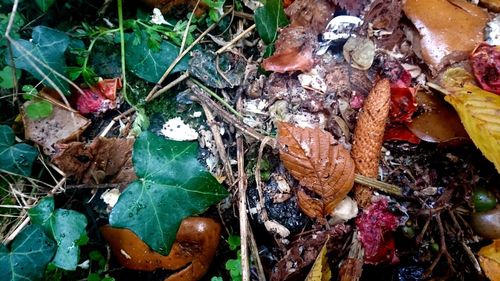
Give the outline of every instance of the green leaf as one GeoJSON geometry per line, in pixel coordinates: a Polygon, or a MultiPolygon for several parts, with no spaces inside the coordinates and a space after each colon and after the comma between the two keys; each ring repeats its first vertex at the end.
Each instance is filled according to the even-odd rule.
{"type": "Polygon", "coordinates": [[[198,145],[194,142],[180,142],[163,139],[150,132],[143,132],[134,143],[133,156],[134,169],[139,179],[130,184],[120,196],[110,215],[110,224],[115,227],[124,227],[130,229],[154,250],[164,255],[168,254],[175,239],[177,231],[182,220],[189,216],[201,213],[211,206],[227,196],[227,192],[209,172],[205,171],[197,159],[198,145]]]}
{"type": "Polygon", "coordinates": [[[242,280],[242,276],[241,257],[239,251],[237,254],[237,259],[230,259],[226,262],[225,267],[227,271],[228,269],[232,281],[240,281],[242,280]]]}
{"type": "MultiPolygon", "coordinates": [[[[13,23],[12,25],[10,34],[11,38],[15,39],[19,39],[20,38],[19,31],[25,24],[25,20],[23,15],[19,13],[16,13],[14,17],[13,23]]],[[[0,34],[4,35],[6,31],[6,29],[11,13],[7,14],[0,14],[0,34]]],[[[7,40],[0,40],[0,47],[6,46],[7,40]]]]}
{"type": "Polygon", "coordinates": [[[254,17],[255,22],[257,31],[262,40],[267,44],[271,44],[276,40],[277,36],[277,31],[279,27],[287,26],[288,20],[284,12],[283,4],[281,0],[267,0],[263,6],[255,10],[254,17]]]}
{"type": "Polygon", "coordinates": [[[53,105],[49,102],[45,100],[42,100],[38,101],[29,103],[26,108],[26,113],[29,118],[34,120],[39,119],[41,119],[47,117],[51,115],[53,110],[53,105]]]}
{"type": "MultiPolygon", "coordinates": [[[[43,26],[38,26],[33,29],[31,41],[21,39],[13,41],[12,47],[14,62],[17,67],[25,70],[38,79],[45,85],[54,88],[58,87],[63,93],[69,95],[69,90],[68,83],[53,72],[55,71],[62,75],[66,75],[66,65],[64,53],[68,46],[69,42],[69,37],[63,32],[43,26]],[[34,59],[37,59],[50,67],[53,71],[50,70],[34,59]]],[[[10,58],[7,54],[6,62],[10,64],[10,58]]]]}
{"type": "Polygon", "coordinates": [[[230,249],[231,250],[233,251],[239,248],[241,244],[241,238],[238,236],[234,235],[230,235],[227,241],[228,244],[230,249]]]}
{"type": "Polygon", "coordinates": [[[42,12],[45,12],[54,4],[55,0],[35,0],[35,2],[42,12]]]}
{"type": "Polygon", "coordinates": [[[30,225],[25,228],[16,238],[13,242],[10,250],[4,245],[0,243],[0,280],[4,281],[39,280],[43,279],[44,270],[54,254],[55,248],[55,242],[45,235],[43,230],[40,226],[34,225],[30,225]]]}
{"type": "MultiPolygon", "coordinates": [[[[0,72],[0,88],[5,89],[10,89],[14,88],[14,84],[13,69],[11,66],[5,66],[0,72]]],[[[18,69],[16,69],[16,77],[14,78],[19,79],[21,76],[21,71],[18,69]]]]}
{"type": "Polygon", "coordinates": [[[42,225],[45,231],[45,233],[55,240],[58,247],[55,255],[52,261],[57,267],[67,270],[75,270],[78,264],[80,249],[77,242],[82,236],[86,234],[85,230],[87,223],[86,217],[82,214],[73,210],[61,209],[54,209],[54,197],[45,197],[40,201],[38,205],[32,208],[28,212],[29,216],[33,224],[42,225]]]}
{"type": "MultiPolygon", "coordinates": [[[[134,44],[134,40],[135,36],[132,34],[126,34],[126,65],[129,70],[137,76],[151,83],[157,83],[166,70],[175,59],[179,52],[179,48],[173,44],[165,40],[162,40],[157,51],[151,49],[148,45],[147,33],[143,31],[141,33],[142,39],[138,44],[134,44]]],[[[183,71],[185,71],[188,67],[189,56],[186,56],[179,62],[173,70],[172,73],[183,71]]]]}
{"type": "Polygon", "coordinates": [[[33,163],[38,155],[38,151],[33,147],[29,145],[21,143],[22,144],[15,144],[15,137],[12,129],[8,126],[4,125],[0,125],[0,170],[3,170],[12,173],[25,176],[31,176],[32,167],[33,163]]]}

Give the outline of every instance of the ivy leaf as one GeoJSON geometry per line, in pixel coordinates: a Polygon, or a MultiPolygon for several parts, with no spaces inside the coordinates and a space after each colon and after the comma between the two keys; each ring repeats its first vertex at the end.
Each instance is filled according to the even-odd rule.
{"type": "MultiPolygon", "coordinates": [[[[25,20],[23,15],[19,13],[16,13],[14,17],[14,18],[10,33],[11,38],[15,39],[19,39],[20,38],[19,31],[25,24],[25,20]]],[[[10,19],[11,13],[7,14],[0,14],[0,34],[5,34],[9,19],[10,19]]],[[[0,46],[6,46],[7,40],[0,40],[0,46]]]]}
{"type": "Polygon", "coordinates": [[[288,20],[284,12],[283,4],[281,0],[267,0],[263,6],[255,10],[254,17],[255,22],[257,31],[262,40],[267,44],[271,44],[276,40],[278,28],[288,25],[288,20]]]}
{"type": "Polygon", "coordinates": [[[82,214],[73,210],[61,209],[54,209],[54,197],[46,197],[40,201],[38,205],[30,209],[28,213],[33,224],[37,224],[43,226],[45,233],[56,241],[58,247],[55,255],[52,261],[57,267],[67,270],[75,270],[78,264],[80,249],[77,242],[83,235],[86,235],[85,228],[87,224],[87,218],[82,214]]]}
{"type": "MultiPolygon", "coordinates": [[[[12,47],[14,62],[17,67],[25,70],[38,79],[42,81],[44,85],[54,88],[58,87],[63,93],[69,95],[69,90],[68,83],[37,61],[33,59],[33,57],[41,61],[60,74],[66,75],[66,65],[64,53],[68,46],[69,42],[69,37],[63,32],[43,26],[38,26],[33,29],[31,41],[21,39],[13,41],[12,47]]],[[[7,54],[6,62],[10,64],[10,56],[7,54]]]]}
{"type": "Polygon", "coordinates": [[[56,248],[54,241],[47,237],[41,227],[37,225],[30,225],[23,230],[15,239],[12,244],[10,251],[5,245],[0,244],[0,280],[10,281],[33,280],[42,280],[45,268],[53,256],[56,248]]]}
{"type": "MultiPolygon", "coordinates": [[[[12,67],[10,66],[5,66],[0,72],[0,88],[5,89],[10,89],[14,88],[13,75],[12,67]]],[[[21,71],[18,69],[16,69],[16,77],[14,78],[19,79],[21,76],[21,71]]]]}
{"type": "Polygon", "coordinates": [[[134,169],[139,179],[131,183],[120,196],[110,215],[110,224],[115,227],[124,227],[130,229],[154,250],[164,255],[168,254],[175,239],[177,231],[182,220],[189,216],[200,213],[227,196],[227,192],[209,172],[205,171],[197,159],[198,145],[193,142],[180,142],[163,139],[150,132],[143,132],[134,143],[133,156],[134,169]]]}
{"type": "Polygon", "coordinates": [[[42,12],[45,12],[54,4],[55,0],[35,0],[35,2],[42,12]]]}
{"type": "MultiPolygon", "coordinates": [[[[173,44],[165,40],[162,40],[157,49],[151,49],[148,44],[154,43],[148,39],[147,32],[141,30],[141,39],[137,43],[133,34],[126,34],[126,65],[129,70],[137,76],[151,83],[157,83],[166,70],[175,59],[179,52],[179,48],[173,44]]],[[[188,67],[189,56],[185,56],[177,65],[173,70],[172,73],[183,71],[185,71],[188,67]]]]}
{"type": "Polygon", "coordinates": [[[47,117],[51,115],[53,110],[53,105],[49,102],[45,100],[40,100],[42,101],[33,102],[26,106],[26,113],[29,118],[34,120],[39,119],[41,119],[47,117]]]}
{"type": "Polygon", "coordinates": [[[15,138],[13,130],[8,126],[4,125],[0,125],[0,169],[9,172],[25,176],[31,176],[32,165],[38,155],[38,151],[33,147],[29,145],[21,143],[22,144],[15,144],[15,138]]]}

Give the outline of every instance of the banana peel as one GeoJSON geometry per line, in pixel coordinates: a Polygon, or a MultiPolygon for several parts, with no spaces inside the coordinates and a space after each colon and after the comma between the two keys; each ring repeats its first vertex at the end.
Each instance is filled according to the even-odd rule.
{"type": "Polygon", "coordinates": [[[471,139],[487,159],[495,165],[496,170],[500,173],[500,96],[484,90],[473,84],[474,79],[473,76],[462,68],[451,68],[446,71],[443,76],[442,83],[446,93],[445,100],[453,106],[459,115],[460,119],[471,139]]]}

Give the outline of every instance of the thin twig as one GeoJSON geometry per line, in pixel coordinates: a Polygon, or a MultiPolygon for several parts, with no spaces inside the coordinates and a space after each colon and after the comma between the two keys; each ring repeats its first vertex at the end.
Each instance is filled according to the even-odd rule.
{"type": "Polygon", "coordinates": [[[383,192],[401,197],[403,195],[400,187],[380,181],[379,181],[375,179],[360,175],[361,174],[355,174],[355,182],[361,184],[369,186],[378,189],[378,190],[383,192]]]}
{"type": "Polygon", "coordinates": [[[113,183],[93,184],[84,184],[70,185],[66,185],[66,189],[100,189],[119,188],[125,186],[129,184],[130,183],[127,182],[123,183],[113,183]]]}
{"type": "Polygon", "coordinates": [[[188,33],[189,35],[189,30],[192,20],[193,17],[199,5],[200,1],[201,0],[197,0],[195,7],[194,7],[186,25],[186,27],[184,31],[182,40],[181,45],[179,50],[179,54],[181,54],[184,50],[185,45],[187,38],[188,33]]]}
{"type": "Polygon", "coordinates": [[[215,119],[210,110],[204,103],[201,103],[203,110],[204,110],[207,123],[209,125],[212,132],[219,156],[222,162],[228,181],[228,185],[232,185],[235,181],[230,161],[228,156],[221,136],[219,127],[216,122],[215,119]]]}
{"type": "Polygon", "coordinates": [[[189,77],[189,72],[186,72],[182,74],[177,78],[153,94],[150,98],[146,98],[145,101],[148,102],[154,99],[165,92],[169,90],[189,77]]]}
{"type": "Polygon", "coordinates": [[[256,188],[258,192],[259,199],[256,203],[257,209],[259,212],[261,216],[263,222],[265,222],[269,220],[269,218],[266,209],[265,210],[264,196],[262,188],[262,181],[260,169],[261,163],[262,161],[263,151],[267,143],[272,140],[270,137],[265,137],[263,141],[261,143],[259,148],[258,155],[255,167],[254,173],[256,184],[256,188]]]}
{"type": "Polygon", "coordinates": [[[257,24],[254,24],[242,32],[234,38],[224,46],[220,48],[220,49],[216,51],[216,55],[219,55],[224,52],[230,47],[240,40],[242,38],[245,36],[254,29],[255,29],[256,25],[257,24]]]}
{"type": "MultiPolygon", "coordinates": [[[[194,40],[192,44],[185,49],[181,54],[180,53],[167,69],[157,83],[149,93],[147,97],[146,96],[146,100],[151,99],[151,98],[166,78],[180,61],[182,60],[184,56],[188,54],[194,46],[195,46],[212,30],[218,25],[218,22],[214,23],[210,26],[201,34],[194,40]]],[[[220,19],[224,18],[227,15],[231,13],[232,9],[229,10],[222,15],[220,19]]]]}
{"type": "Polygon", "coordinates": [[[248,219],[246,211],[247,208],[246,201],[247,177],[245,173],[244,160],[244,152],[243,141],[242,136],[238,136],[236,141],[237,143],[237,152],[238,174],[238,203],[240,231],[240,237],[241,245],[240,249],[242,266],[242,281],[250,281],[250,270],[248,248],[248,232],[249,228],[248,219]]]}

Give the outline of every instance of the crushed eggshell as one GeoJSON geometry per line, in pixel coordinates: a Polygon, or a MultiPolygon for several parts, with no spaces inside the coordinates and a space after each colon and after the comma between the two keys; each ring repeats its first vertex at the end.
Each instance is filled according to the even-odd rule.
{"type": "Polygon", "coordinates": [[[160,132],[162,135],[172,140],[179,141],[189,141],[198,139],[198,133],[192,128],[188,125],[179,117],[174,118],[170,119],[163,125],[163,127],[160,132]]]}
{"type": "Polygon", "coordinates": [[[338,204],[332,212],[332,216],[330,220],[329,221],[330,225],[334,225],[339,223],[344,222],[356,217],[358,214],[358,206],[356,202],[356,201],[349,197],[346,197],[338,204]]]}
{"type": "Polygon", "coordinates": [[[120,195],[121,194],[119,189],[117,188],[112,188],[114,189],[107,190],[99,197],[111,208],[113,208],[117,202],[120,195]]]}
{"type": "Polygon", "coordinates": [[[310,72],[300,74],[299,73],[298,78],[302,86],[302,87],[315,89],[323,93],[325,93],[327,89],[327,87],[326,83],[323,78],[318,67],[314,67],[310,72]]]}
{"type": "Polygon", "coordinates": [[[268,220],[264,222],[264,224],[265,228],[270,232],[275,233],[284,238],[289,236],[291,231],[284,226],[277,222],[273,220],[268,220]]]}

